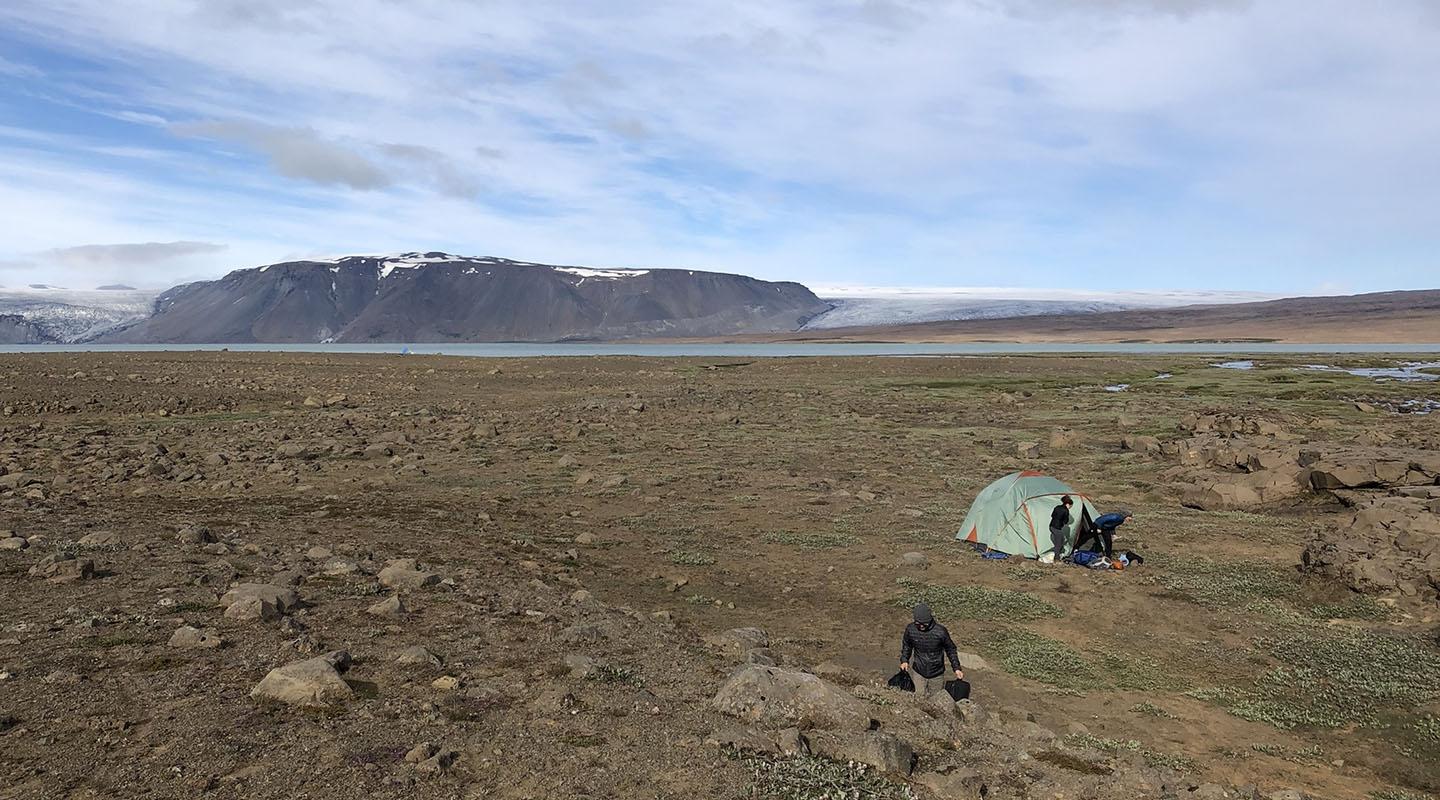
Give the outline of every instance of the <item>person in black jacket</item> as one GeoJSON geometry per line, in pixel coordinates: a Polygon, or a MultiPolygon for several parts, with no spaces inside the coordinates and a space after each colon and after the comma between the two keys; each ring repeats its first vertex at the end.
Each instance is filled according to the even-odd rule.
{"type": "Polygon", "coordinates": [[[945,660],[947,656],[957,679],[963,679],[964,673],[958,657],[957,649],[947,629],[936,621],[928,605],[922,602],[914,607],[913,622],[906,627],[902,639],[900,670],[909,672],[915,684],[915,693],[925,696],[935,692],[943,692],[947,677],[944,673],[945,660]]]}
{"type": "Polygon", "coordinates": [[[1063,495],[1059,504],[1053,509],[1049,525],[1054,560],[1057,564],[1062,560],[1067,539],[1067,534],[1066,530],[1071,521],[1070,509],[1073,503],[1072,498],[1068,495],[1063,495]]]}

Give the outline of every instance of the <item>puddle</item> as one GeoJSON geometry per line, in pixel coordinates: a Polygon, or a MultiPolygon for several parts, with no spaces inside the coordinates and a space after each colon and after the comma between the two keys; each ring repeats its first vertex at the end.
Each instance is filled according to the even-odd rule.
{"type": "Polygon", "coordinates": [[[1211,366],[1216,368],[1242,370],[1253,370],[1256,363],[1252,360],[1238,360],[1236,361],[1231,361],[1212,363],[1211,366]]]}
{"type": "Polygon", "coordinates": [[[1378,381],[1425,382],[1440,380],[1440,374],[1433,372],[1425,372],[1424,370],[1440,370],[1440,362],[1403,362],[1400,366],[1385,368],[1346,368],[1329,365],[1311,364],[1301,367],[1307,370],[1331,372],[1340,372],[1360,377],[1372,378],[1378,381]]]}
{"type": "Polygon", "coordinates": [[[1153,380],[1164,380],[1173,377],[1172,373],[1164,372],[1166,373],[1160,373],[1154,376],[1153,380]]]}
{"type": "Polygon", "coordinates": [[[1116,384],[1103,387],[1105,392],[1121,392],[1127,390],[1130,386],[1130,384],[1116,384]]]}

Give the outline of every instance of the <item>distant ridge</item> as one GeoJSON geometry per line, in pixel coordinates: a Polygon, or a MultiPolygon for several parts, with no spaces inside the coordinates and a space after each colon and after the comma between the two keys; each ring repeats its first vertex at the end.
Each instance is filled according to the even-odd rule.
{"type": "Polygon", "coordinates": [[[234,271],[220,279],[177,286],[156,297],[153,315],[96,337],[93,341],[121,343],[490,342],[517,341],[544,342],[664,336],[705,337],[793,330],[830,307],[799,283],[770,282],[733,274],[677,269],[619,269],[545,265],[494,257],[466,257],[437,252],[287,262],[234,271]]]}

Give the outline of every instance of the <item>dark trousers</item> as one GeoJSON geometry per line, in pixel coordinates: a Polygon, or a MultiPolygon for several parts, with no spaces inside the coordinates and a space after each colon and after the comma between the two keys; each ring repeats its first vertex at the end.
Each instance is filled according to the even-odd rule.
{"type": "Polygon", "coordinates": [[[1079,536],[1075,544],[1075,550],[1079,549],[1087,542],[1093,540],[1091,547],[1091,552],[1100,552],[1103,544],[1103,552],[1107,558],[1113,558],[1113,529],[1101,529],[1091,528],[1079,536]]]}
{"type": "Polygon", "coordinates": [[[1055,561],[1058,562],[1062,559],[1068,536],[1065,528],[1049,528],[1055,561]]]}

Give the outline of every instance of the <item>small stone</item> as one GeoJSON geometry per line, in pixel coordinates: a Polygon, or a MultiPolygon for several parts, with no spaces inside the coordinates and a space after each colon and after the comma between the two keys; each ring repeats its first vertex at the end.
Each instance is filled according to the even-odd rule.
{"type": "Polygon", "coordinates": [[[406,665],[419,665],[440,666],[442,662],[440,658],[422,645],[414,645],[404,649],[396,656],[395,663],[406,665]]]}
{"type": "Polygon", "coordinates": [[[124,544],[119,535],[113,532],[106,531],[104,532],[95,532],[80,538],[76,543],[83,547],[120,546],[124,544]]]}
{"type": "Polygon", "coordinates": [[[433,688],[446,691],[454,690],[459,688],[461,684],[461,679],[455,676],[445,675],[434,680],[431,684],[433,688]]]}
{"type": "Polygon", "coordinates": [[[437,753],[439,748],[431,742],[423,742],[416,745],[409,751],[405,754],[404,759],[405,763],[418,764],[427,760],[437,753]]]}
{"type": "Polygon", "coordinates": [[[394,594],[368,607],[365,612],[375,616],[388,617],[399,617],[409,612],[398,594],[394,594]]]}
{"type": "Polygon", "coordinates": [[[911,551],[902,554],[898,560],[897,565],[902,567],[917,568],[924,568],[928,567],[928,557],[923,552],[911,551]]]}
{"type": "Polygon", "coordinates": [[[181,649],[213,649],[222,646],[223,642],[219,636],[212,635],[191,626],[183,626],[174,632],[168,642],[168,646],[181,649]]]}

